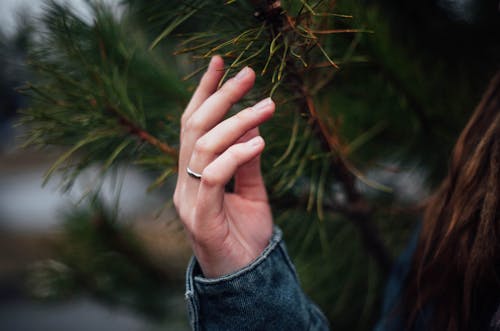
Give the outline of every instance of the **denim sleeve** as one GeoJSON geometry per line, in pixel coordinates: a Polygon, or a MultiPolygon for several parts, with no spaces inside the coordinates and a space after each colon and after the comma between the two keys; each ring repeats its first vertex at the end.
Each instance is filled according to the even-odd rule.
{"type": "Polygon", "coordinates": [[[301,289],[295,269],[288,256],[282,237],[281,231],[276,228],[268,246],[256,260],[246,267],[232,274],[212,279],[204,278],[196,260],[192,258],[187,271],[186,296],[191,326],[194,331],[226,331],[233,330],[244,331],[257,330],[261,331],[272,330],[289,330],[322,331],[329,330],[328,323],[321,311],[308,299],[301,289]]]}

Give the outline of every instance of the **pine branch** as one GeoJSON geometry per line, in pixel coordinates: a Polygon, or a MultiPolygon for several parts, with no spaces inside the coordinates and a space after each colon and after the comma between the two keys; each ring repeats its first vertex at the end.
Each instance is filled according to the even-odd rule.
{"type": "Polygon", "coordinates": [[[136,136],[140,139],[159,149],[163,153],[172,157],[176,159],[178,156],[178,151],[174,148],[170,146],[166,143],[161,141],[145,130],[139,127],[120,113],[117,109],[111,106],[107,106],[107,110],[112,113],[117,117],[118,117],[119,123],[127,129],[129,133],[136,136]]]}
{"type": "MultiPolygon", "coordinates": [[[[356,177],[353,173],[353,167],[348,162],[344,155],[340,137],[331,133],[327,126],[317,113],[312,96],[307,90],[306,80],[300,76],[305,72],[298,70],[292,57],[287,54],[287,49],[292,48],[291,44],[296,43],[298,49],[302,48],[302,55],[294,54],[295,58],[299,58],[307,67],[311,64],[303,61],[310,53],[312,47],[316,47],[333,68],[338,68],[337,64],[332,60],[322,46],[317,35],[329,35],[339,33],[362,32],[358,29],[315,29],[309,26],[311,19],[308,15],[318,15],[305,1],[301,2],[307,10],[293,18],[282,10],[280,1],[267,1],[257,10],[255,16],[260,17],[268,23],[271,38],[269,47],[270,52],[261,71],[263,75],[270,71],[274,72],[272,80],[280,82],[282,77],[286,77],[285,83],[293,90],[298,90],[300,96],[293,99],[298,103],[297,110],[308,109],[308,124],[312,129],[331,162],[335,180],[340,182],[347,195],[347,201],[340,211],[354,222],[359,229],[368,252],[373,255],[379,266],[384,272],[388,272],[392,263],[390,255],[382,241],[378,232],[371,222],[372,216],[372,209],[360,206],[370,206],[356,187],[356,177]],[[271,62],[281,48],[285,49],[283,54],[273,70],[268,70],[271,62]]],[[[318,212],[321,216],[323,202],[325,176],[320,174],[317,178],[318,183],[311,183],[311,188],[309,194],[309,207],[316,196],[318,212]]],[[[223,39],[207,55],[229,44],[234,48],[245,32],[228,42],[223,39]]],[[[229,68],[227,73],[234,68],[243,53],[256,42],[258,35],[255,39],[251,39],[246,45],[238,58],[229,68]]],[[[280,163],[290,153],[292,148],[287,148],[285,155],[276,162],[280,163]]],[[[297,171],[302,167],[303,162],[300,162],[297,171]]],[[[270,90],[274,93],[276,85],[270,90]]],[[[188,48],[186,49],[192,51],[198,49],[188,48]]],[[[285,188],[291,188],[290,183],[285,188]]],[[[294,147],[292,142],[289,147],[294,147]]],[[[251,2],[256,5],[256,1],[251,2]]],[[[323,86],[327,85],[326,81],[323,86]]]]}
{"type": "Polygon", "coordinates": [[[346,203],[342,206],[331,207],[327,205],[328,208],[343,214],[357,226],[360,232],[367,252],[372,255],[377,262],[381,270],[386,274],[389,272],[392,266],[392,258],[381,238],[380,233],[373,223],[373,209],[370,204],[362,195],[356,187],[356,178],[350,169],[353,168],[347,166],[344,158],[340,140],[337,136],[331,134],[326,125],[318,115],[312,97],[305,91],[303,91],[306,105],[314,127],[319,139],[323,142],[323,146],[334,155],[333,159],[332,170],[336,178],[342,185],[346,193],[347,199],[346,203]]]}
{"type": "Polygon", "coordinates": [[[159,186],[175,171],[178,153],[169,142],[177,141],[179,109],[186,92],[182,89],[171,68],[153,52],[147,50],[143,33],[134,29],[124,17],[120,22],[112,15],[109,8],[97,6],[91,8],[96,18],[93,23],[87,23],[64,6],[53,3],[48,8],[44,19],[47,30],[34,45],[30,57],[30,64],[38,73],[38,81],[27,85],[24,91],[31,99],[30,108],[24,109],[21,121],[28,129],[28,144],[41,147],[50,146],[61,146],[67,149],[48,171],[46,179],[57,170],[63,170],[63,188],[69,188],[82,170],[96,163],[101,163],[102,173],[120,162],[133,162],[161,172],[154,184],[159,186]],[[78,159],[72,156],[78,152],[78,159]]]}

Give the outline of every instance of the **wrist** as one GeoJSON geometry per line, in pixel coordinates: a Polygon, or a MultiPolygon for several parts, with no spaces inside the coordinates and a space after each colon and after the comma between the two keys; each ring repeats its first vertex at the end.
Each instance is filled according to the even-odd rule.
{"type": "Polygon", "coordinates": [[[209,278],[216,278],[228,275],[236,272],[247,267],[260,257],[269,244],[273,235],[272,228],[270,233],[257,243],[253,243],[253,245],[245,244],[238,242],[229,242],[221,247],[208,249],[199,245],[194,245],[193,250],[204,277],[209,278]]]}

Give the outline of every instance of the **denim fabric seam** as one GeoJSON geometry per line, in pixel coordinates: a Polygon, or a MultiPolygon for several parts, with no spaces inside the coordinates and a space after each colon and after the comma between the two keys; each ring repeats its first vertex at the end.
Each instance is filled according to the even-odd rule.
{"type": "Polygon", "coordinates": [[[192,257],[188,265],[186,276],[186,287],[185,298],[187,302],[188,308],[189,319],[193,331],[199,331],[199,321],[197,305],[197,300],[195,296],[195,290],[191,275],[192,275],[194,271],[194,267],[196,266],[196,262],[194,257],[192,257]]]}
{"type": "Polygon", "coordinates": [[[280,252],[282,255],[284,260],[294,276],[295,279],[298,283],[299,281],[298,274],[290,257],[287,253],[286,247],[283,241],[282,240],[279,244],[280,252]]]}
{"type": "MultiPolygon", "coordinates": [[[[323,312],[317,305],[310,301],[310,309],[314,311],[323,321],[325,325],[328,325],[328,329],[330,329],[330,324],[328,320],[328,319],[323,312]]],[[[312,314],[310,318],[311,320],[312,318],[312,314]]],[[[312,326],[312,323],[309,324],[312,326]]],[[[308,300],[310,300],[309,297],[308,300]]]]}
{"type": "MultiPolygon", "coordinates": [[[[206,278],[199,276],[194,276],[195,281],[206,286],[211,285],[217,285],[223,282],[235,279],[250,272],[256,268],[265,261],[268,256],[275,250],[276,246],[280,247],[279,244],[282,239],[282,233],[279,228],[275,227],[271,238],[268,245],[258,258],[251,263],[247,266],[233,273],[216,278],[206,278]]],[[[287,263],[291,263],[288,260],[287,263]]]]}

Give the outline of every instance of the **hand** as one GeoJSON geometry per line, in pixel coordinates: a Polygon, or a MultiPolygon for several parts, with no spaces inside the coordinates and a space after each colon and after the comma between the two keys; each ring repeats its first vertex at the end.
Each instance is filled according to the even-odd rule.
{"type": "Polygon", "coordinates": [[[255,74],[252,69],[246,67],[217,90],[218,85],[223,75],[224,64],[221,57],[215,56],[210,63],[182,117],[181,124],[179,167],[179,173],[174,196],[174,204],[189,236],[193,250],[205,277],[213,278],[231,273],[244,267],[257,258],[270,241],[273,228],[271,212],[260,168],[260,156],[264,148],[264,140],[259,135],[258,126],[272,116],[275,106],[271,99],[265,99],[254,106],[243,110],[228,119],[223,120],[229,109],[251,89],[255,80],[255,74]],[[235,182],[234,193],[225,193],[225,186],[234,176],[235,182]],[[194,178],[185,171],[187,167],[201,175],[201,179],[194,178]]]}

